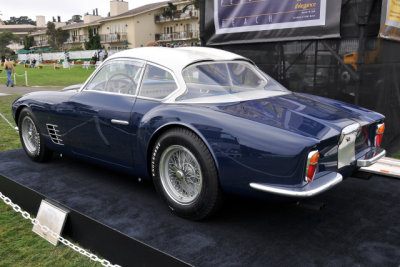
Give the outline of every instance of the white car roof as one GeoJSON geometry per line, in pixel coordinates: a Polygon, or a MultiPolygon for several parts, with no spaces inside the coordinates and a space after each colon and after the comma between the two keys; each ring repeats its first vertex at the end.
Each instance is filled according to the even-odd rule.
{"type": "Polygon", "coordinates": [[[191,64],[202,61],[211,60],[219,61],[242,60],[250,61],[250,60],[239,55],[219,49],[204,47],[182,47],[178,48],[158,47],[140,47],[119,52],[111,56],[109,59],[124,57],[139,59],[155,63],[170,69],[177,73],[181,73],[182,69],[191,64]]]}

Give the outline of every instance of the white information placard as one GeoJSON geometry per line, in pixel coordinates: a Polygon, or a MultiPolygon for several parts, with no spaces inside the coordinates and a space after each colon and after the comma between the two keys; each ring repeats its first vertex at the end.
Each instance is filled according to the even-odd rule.
{"type": "MultiPolygon", "coordinates": [[[[39,209],[36,220],[39,220],[40,224],[48,227],[51,231],[60,235],[63,229],[66,219],[68,212],[46,200],[42,200],[39,209]]],[[[38,225],[35,225],[32,230],[32,231],[36,233],[48,241],[55,246],[57,246],[58,240],[52,236],[51,236],[49,232],[45,233],[38,225]]]]}

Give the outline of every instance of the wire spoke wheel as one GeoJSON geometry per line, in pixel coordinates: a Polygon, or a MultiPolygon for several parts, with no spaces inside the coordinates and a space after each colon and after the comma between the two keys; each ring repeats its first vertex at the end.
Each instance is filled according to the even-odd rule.
{"type": "Polygon", "coordinates": [[[22,122],[21,129],[22,138],[26,148],[29,152],[30,153],[34,156],[38,155],[40,151],[40,136],[33,121],[30,117],[26,116],[23,120],[22,122]]]}
{"type": "Polygon", "coordinates": [[[220,206],[222,202],[222,193],[220,188],[217,170],[213,157],[204,142],[196,134],[189,130],[184,128],[176,127],[168,130],[159,136],[153,147],[151,157],[150,169],[155,187],[161,198],[167,205],[171,212],[181,217],[193,220],[200,220],[212,215],[220,206]]]}
{"type": "Polygon", "coordinates": [[[195,156],[185,147],[178,145],[174,145],[169,147],[162,153],[160,163],[160,178],[165,191],[175,202],[186,205],[194,202],[201,192],[202,184],[202,174],[200,166],[195,156]]]}
{"type": "Polygon", "coordinates": [[[33,113],[27,108],[23,108],[18,118],[18,123],[20,139],[23,147],[28,157],[32,160],[38,162],[44,162],[50,160],[52,155],[52,152],[46,145],[44,141],[39,127],[36,119],[33,113]]]}

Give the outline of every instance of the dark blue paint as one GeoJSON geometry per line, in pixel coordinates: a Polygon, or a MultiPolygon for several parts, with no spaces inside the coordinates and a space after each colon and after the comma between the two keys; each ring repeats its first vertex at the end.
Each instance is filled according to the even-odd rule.
{"type": "MultiPolygon", "coordinates": [[[[29,94],[15,101],[12,107],[14,117],[18,107],[22,105],[28,106],[35,114],[47,144],[51,149],[83,158],[125,171],[137,176],[149,178],[147,158],[153,147],[148,147],[155,135],[167,127],[177,125],[191,129],[205,142],[213,156],[217,166],[221,185],[224,191],[246,194],[256,193],[249,186],[250,182],[291,186],[302,186],[307,154],[313,149],[317,148],[321,155],[319,171],[317,178],[327,171],[337,171],[337,144],[342,128],[357,121],[364,127],[368,137],[359,137],[356,146],[357,153],[368,147],[368,141],[373,139],[375,124],[384,119],[382,115],[365,109],[325,98],[302,94],[291,94],[264,99],[222,104],[164,104],[160,102],[119,95],[113,95],[87,91],[81,92],[67,91],[65,92],[41,92],[29,94]],[[46,123],[57,124],[65,142],[64,146],[54,145],[49,138],[45,127],[46,123]],[[126,120],[130,125],[116,125],[111,123],[111,119],[126,120]]],[[[356,168],[351,166],[338,171],[347,175],[356,168]]]]}

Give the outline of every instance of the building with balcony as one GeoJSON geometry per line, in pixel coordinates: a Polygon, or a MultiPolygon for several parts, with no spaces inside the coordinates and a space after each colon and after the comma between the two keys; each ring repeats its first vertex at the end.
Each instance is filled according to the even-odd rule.
{"type": "Polygon", "coordinates": [[[155,41],[164,46],[177,44],[188,45],[193,45],[199,43],[199,10],[195,8],[192,1],[187,1],[175,0],[149,4],[133,9],[129,10],[128,3],[120,0],[112,0],[110,3],[110,16],[101,19],[97,21],[101,45],[106,49],[124,49],[145,46],[150,43],[155,41]],[[177,7],[172,18],[164,16],[165,10],[169,8],[168,3],[172,3],[177,7]]]}
{"type": "MultiPolygon", "coordinates": [[[[100,31],[100,39],[105,48],[110,49],[119,49],[139,47],[155,41],[156,34],[159,30],[159,26],[154,21],[154,15],[168,5],[167,2],[161,2],[159,3],[154,3],[142,6],[134,9],[128,10],[120,14],[114,15],[110,12],[111,16],[103,19],[100,31]]],[[[122,1],[111,1],[110,4],[121,5],[122,1]]],[[[126,4],[124,8],[129,8],[126,4]]],[[[113,7],[111,6],[110,10],[112,11],[113,7]]],[[[123,10],[123,8],[119,8],[118,10],[123,10]]]]}
{"type": "MultiPolygon", "coordinates": [[[[0,33],[4,32],[2,31],[7,31],[11,32],[21,38],[17,41],[12,43],[7,47],[16,52],[19,50],[24,48],[24,37],[34,32],[44,30],[46,26],[39,23],[36,26],[28,24],[10,25],[4,25],[4,23],[0,25],[0,33]]],[[[38,16],[36,21],[40,21],[40,16],[38,16]]]]}
{"type": "MultiPolygon", "coordinates": [[[[85,43],[89,38],[89,28],[93,30],[93,34],[99,34],[101,46],[106,49],[124,49],[145,46],[156,41],[160,45],[166,46],[183,45],[195,45],[199,43],[199,10],[195,8],[192,1],[183,0],[175,0],[149,4],[133,9],[129,10],[128,3],[121,0],[110,0],[110,12],[108,17],[101,17],[95,12],[93,15],[85,14],[83,22],[62,26],[62,29],[69,32],[69,37],[64,43],[64,49],[85,48],[85,43]],[[168,10],[171,8],[171,3],[177,8],[170,14],[168,10]]],[[[31,33],[35,41],[35,48],[49,47],[48,39],[45,28],[44,30],[31,33]]]]}
{"type": "Polygon", "coordinates": [[[89,28],[93,29],[92,30],[94,35],[99,33],[99,29],[101,24],[102,17],[97,15],[94,11],[92,15],[87,13],[84,16],[83,22],[69,24],[62,27],[63,30],[67,30],[69,33],[69,37],[64,43],[64,49],[80,48],[85,49],[85,42],[87,42],[89,38],[89,28]]]}
{"type": "Polygon", "coordinates": [[[154,19],[159,28],[159,30],[156,35],[156,41],[165,46],[184,45],[196,45],[200,43],[199,26],[199,9],[197,9],[192,1],[180,1],[174,3],[176,10],[172,10],[169,6],[165,7],[160,13],[155,14],[154,19]]]}
{"type": "Polygon", "coordinates": [[[45,29],[37,31],[31,33],[30,35],[34,38],[34,44],[32,48],[35,49],[46,48],[50,47],[47,34],[45,29]]]}

